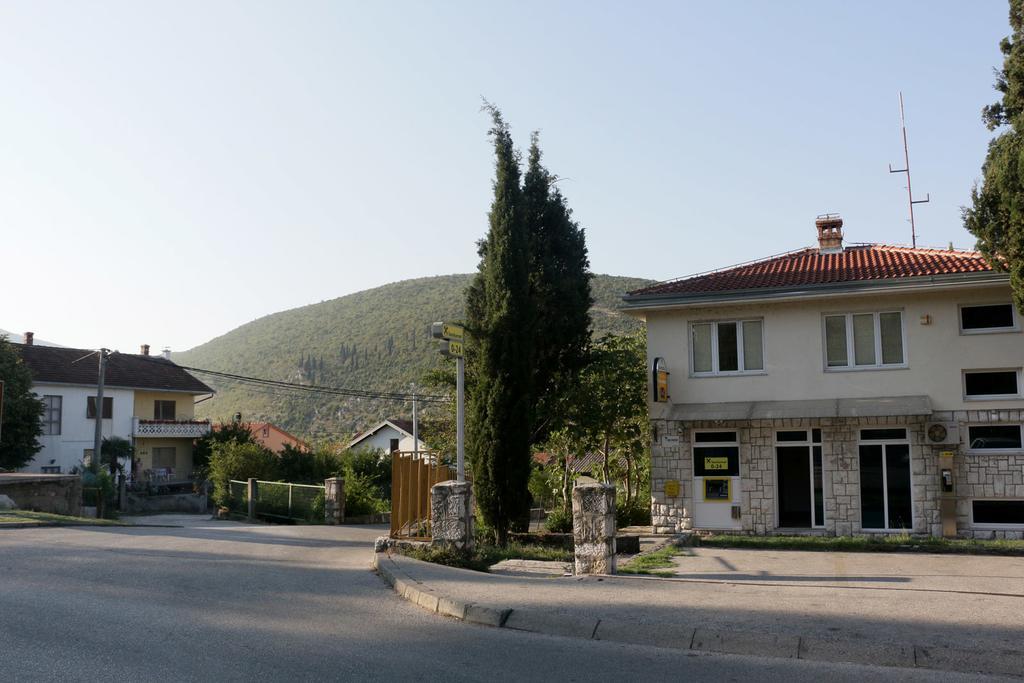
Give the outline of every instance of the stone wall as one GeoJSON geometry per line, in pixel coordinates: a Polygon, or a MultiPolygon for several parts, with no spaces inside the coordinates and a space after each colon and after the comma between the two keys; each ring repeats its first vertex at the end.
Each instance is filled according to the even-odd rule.
{"type": "Polygon", "coordinates": [[[66,515],[78,516],[82,515],[82,488],[81,477],[77,475],[13,474],[0,474],[0,494],[6,495],[14,501],[18,508],[22,509],[66,515]]]}
{"type": "MultiPolygon", "coordinates": [[[[652,420],[652,429],[657,438],[652,444],[652,522],[656,533],[675,533],[691,529],[693,524],[693,468],[691,435],[693,429],[725,429],[738,431],[741,487],[740,497],[742,533],[771,534],[777,530],[776,516],[775,431],[821,428],[825,527],[814,532],[835,535],[882,532],[861,530],[858,430],[865,427],[905,427],[910,441],[913,527],[907,531],[941,535],[939,504],[941,486],[938,459],[939,448],[924,444],[925,417],[885,417],[835,418],[798,418],[751,420],[695,421],[652,420]],[[664,491],[667,480],[679,480],[680,496],[668,497],[664,491]]],[[[1004,470],[1012,479],[1012,464],[1008,461],[1004,470]]],[[[933,416],[928,421],[945,419],[933,416]]]]}

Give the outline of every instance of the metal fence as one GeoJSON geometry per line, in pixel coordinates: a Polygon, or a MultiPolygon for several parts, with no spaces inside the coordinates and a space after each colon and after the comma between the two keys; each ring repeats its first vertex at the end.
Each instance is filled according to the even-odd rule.
{"type": "Polygon", "coordinates": [[[390,537],[394,538],[427,540],[431,538],[430,522],[431,518],[430,491],[434,484],[444,481],[457,479],[457,473],[455,468],[441,462],[439,454],[432,452],[395,451],[392,455],[392,504],[390,537]]]}
{"type": "MultiPolygon", "coordinates": [[[[255,503],[255,513],[257,517],[292,521],[306,523],[325,523],[325,486],[298,484],[257,480],[256,484],[255,503]]],[[[249,502],[248,481],[229,480],[229,508],[234,512],[247,514],[249,502]]]]}

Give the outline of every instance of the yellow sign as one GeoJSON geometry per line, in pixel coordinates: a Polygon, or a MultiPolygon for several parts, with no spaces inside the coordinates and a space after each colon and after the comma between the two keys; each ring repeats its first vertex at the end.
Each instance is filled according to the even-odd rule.
{"type": "Polygon", "coordinates": [[[443,340],[441,343],[441,352],[446,356],[459,358],[463,357],[463,345],[461,341],[443,340]]]}
{"type": "Polygon", "coordinates": [[[451,340],[462,340],[464,337],[464,328],[460,325],[449,323],[443,323],[442,328],[442,337],[451,340]]]}
{"type": "Polygon", "coordinates": [[[657,374],[657,402],[667,402],[669,398],[668,389],[668,372],[660,371],[657,374]]]}
{"type": "Polygon", "coordinates": [[[666,480],[664,486],[664,490],[666,497],[672,498],[679,497],[680,493],[680,482],[677,480],[666,480]]]}
{"type": "Polygon", "coordinates": [[[704,457],[704,470],[729,470],[729,461],[728,457],[704,457]]]}

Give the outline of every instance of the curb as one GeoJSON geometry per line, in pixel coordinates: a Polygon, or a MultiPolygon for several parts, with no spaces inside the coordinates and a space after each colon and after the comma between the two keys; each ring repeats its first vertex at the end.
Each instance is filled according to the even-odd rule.
{"type": "Polygon", "coordinates": [[[797,659],[823,662],[865,664],[879,666],[1024,677],[1024,652],[1013,650],[977,650],[886,641],[843,640],[736,630],[708,629],[695,624],[691,626],[637,622],[567,615],[552,611],[485,605],[462,601],[442,594],[401,570],[387,552],[375,552],[372,564],[377,573],[403,598],[430,612],[480,625],[531,632],[540,634],[698,652],[797,659]]]}

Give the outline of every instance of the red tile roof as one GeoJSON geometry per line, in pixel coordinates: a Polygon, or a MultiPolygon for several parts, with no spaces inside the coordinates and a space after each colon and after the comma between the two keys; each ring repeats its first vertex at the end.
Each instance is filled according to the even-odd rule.
{"type": "Polygon", "coordinates": [[[793,287],[926,276],[988,272],[993,270],[979,252],[894,246],[877,244],[851,245],[840,252],[822,253],[816,248],[808,248],[733,267],[661,283],[631,292],[629,296],[673,294],[697,294],[756,289],[793,287]]]}

